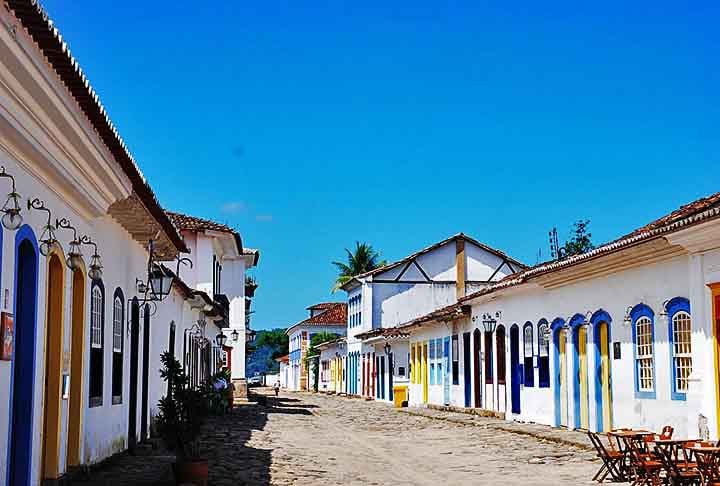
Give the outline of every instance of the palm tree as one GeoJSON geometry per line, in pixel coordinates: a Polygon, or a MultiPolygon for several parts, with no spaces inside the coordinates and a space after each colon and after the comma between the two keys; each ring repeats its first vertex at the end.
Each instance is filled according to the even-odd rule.
{"type": "Polygon", "coordinates": [[[380,253],[374,250],[372,246],[366,243],[361,243],[356,241],[356,246],[353,252],[346,248],[347,259],[347,263],[335,261],[331,263],[338,269],[339,274],[332,292],[335,292],[355,276],[375,269],[385,265],[385,261],[380,259],[380,253]]]}

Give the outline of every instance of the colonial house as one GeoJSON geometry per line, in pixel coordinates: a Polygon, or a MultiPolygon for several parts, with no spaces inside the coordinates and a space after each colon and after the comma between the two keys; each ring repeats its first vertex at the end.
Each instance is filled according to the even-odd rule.
{"type": "MultiPolygon", "coordinates": [[[[185,360],[187,371],[197,382],[218,368],[212,349],[213,339],[226,325],[234,326],[232,306],[224,306],[180,263],[195,241],[186,241],[165,212],[48,14],[33,0],[9,0],[0,11],[0,130],[0,188],[6,195],[0,217],[0,390],[8,399],[0,402],[0,473],[0,482],[14,486],[34,485],[60,479],[73,468],[98,462],[143,440],[149,434],[154,406],[165,387],[158,373],[160,354],[168,349],[185,360]],[[193,338],[190,347],[181,335],[193,338]],[[187,274],[193,287],[184,282],[187,274]]],[[[199,268],[204,266],[192,253],[199,268]]],[[[244,260],[253,259],[242,251],[244,260]]]]}
{"type": "MultiPolygon", "coordinates": [[[[355,277],[342,287],[348,294],[346,393],[388,401],[393,401],[393,385],[409,383],[412,355],[407,333],[398,331],[396,326],[453,303],[466,296],[524,268],[521,263],[502,252],[461,233],[434,244],[393,263],[355,277]]],[[[442,355],[441,345],[437,350],[437,355],[442,355]]],[[[437,349],[433,346],[433,357],[437,349]]]]}
{"type": "Polygon", "coordinates": [[[347,324],[347,305],[343,303],[319,303],[307,308],[310,314],[308,318],[288,328],[285,333],[289,336],[289,354],[287,388],[293,391],[307,390],[311,388],[312,380],[310,374],[310,369],[305,361],[307,349],[309,347],[313,335],[322,332],[344,335],[347,324]]]}
{"type": "Polygon", "coordinates": [[[168,212],[171,219],[180,232],[190,251],[188,258],[192,264],[184,273],[184,279],[190,287],[206,293],[214,303],[224,309],[227,319],[225,323],[229,334],[225,348],[230,348],[230,354],[227,358],[220,355],[228,350],[218,346],[217,353],[224,362],[230,365],[231,379],[235,387],[236,400],[247,400],[247,388],[245,372],[245,360],[246,339],[250,332],[246,309],[249,298],[245,295],[247,270],[257,265],[260,253],[254,249],[243,248],[242,240],[239,233],[226,225],[209,220],[172,212],[168,212]]]}
{"type": "Polygon", "coordinates": [[[338,394],[345,393],[345,383],[344,364],[346,344],[346,337],[341,337],[334,340],[319,344],[316,348],[320,351],[319,364],[319,381],[318,390],[325,393],[338,394]]]}
{"type": "Polygon", "coordinates": [[[289,375],[289,355],[285,355],[275,359],[279,366],[279,375],[280,387],[283,389],[287,389],[288,385],[289,375]]]}
{"type": "Polygon", "coordinates": [[[490,409],[509,419],[603,432],[617,427],[639,427],[657,431],[667,424],[674,426],[679,437],[709,436],[716,439],[720,436],[718,382],[718,330],[720,326],[720,192],[684,206],[616,240],[581,255],[568,257],[523,270],[461,298],[457,303],[407,322],[398,329],[409,334],[413,361],[411,404],[431,403],[490,409]],[[439,357],[437,347],[442,346],[443,352],[439,357]]]}

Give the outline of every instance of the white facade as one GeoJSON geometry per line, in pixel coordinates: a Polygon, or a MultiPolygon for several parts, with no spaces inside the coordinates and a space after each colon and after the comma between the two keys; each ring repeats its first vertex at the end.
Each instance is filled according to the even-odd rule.
{"type": "Polygon", "coordinates": [[[462,317],[431,320],[417,327],[409,327],[410,343],[420,349],[419,371],[411,386],[411,404],[448,403],[448,387],[450,404],[495,410],[510,419],[599,431],[620,427],[640,427],[655,431],[672,424],[678,437],[718,436],[717,340],[714,329],[719,320],[713,315],[713,300],[718,293],[716,284],[720,279],[720,223],[714,220],[623,249],[601,253],[596,258],[528,277],[525,283],[499,285],[497,290],[461,302],[472,306],[462,317]],[[440,380],[430,378],[431,366],[439,361],[426,346],[436,339],[452,341],[457,338],[457,354],[451,350],[440,380]],[[486,339],[484,315],[498,316],[497,329],[486,339]],[[539,326],[546,324],[550,329],[549,342],[545,345],[539,326]],[[453,380],[453,361],[457,361],[457,380],[453,380]]]}
{"type": "Polygon", "coordinates": [[[454,303],[466,294],[495,282],[525,267],[503,253],[488,247],[460,233],[454,236],[380,269],[358,276],[343,287],[348,295],[348,308],[347,349],[349,364],[348,392],[389,402],[393,400],[392,386],[408,385],[410,372],[407,336],[396,335],[391,339],[378,330],[392,328],[454,303]],[[390,342],[392,357],[386,354],[385,345],[390,342]]]}

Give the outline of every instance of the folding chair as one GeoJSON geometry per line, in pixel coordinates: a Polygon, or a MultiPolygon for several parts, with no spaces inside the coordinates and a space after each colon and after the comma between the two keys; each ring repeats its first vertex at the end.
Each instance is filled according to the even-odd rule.
{"type": "Polygon", "coordinates": [[[609,450],[606,448],[598,434],[589,431],[587,432],[591,442],[597,451],[597,456],[602,460],[603,464],[592,479],[602,484],[609,474],[614,481],[622,481],[624,477],[622,470],[623,454],[615,449],[610,438],[608,437],[609,450]]]}
{"type": "Polygon", "coordinates": [[[696,467],[695,463],[689,462],[686,454],[679,454],[680,447],[675,445],[666,447],[655,446],[655,452],[666,472],[666,478],[668,483],[674,485],[702,485],[702,478],[700,472],[696,467]]]}

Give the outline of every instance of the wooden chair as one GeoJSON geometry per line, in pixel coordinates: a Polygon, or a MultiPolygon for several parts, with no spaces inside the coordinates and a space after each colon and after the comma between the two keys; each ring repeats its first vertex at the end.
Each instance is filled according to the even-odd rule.
{"type": "Polygon", "coordinates": [[[630,456],[631,468],[634,474],[634,478],[633,485],[647,485],[658,486],[662,484],[662,480],[660,476],[663,469],[663,463],[652,454],[648,453],[644,439],[630,438],[627,441],[630,456]]]}
{"type": "Polygon", "coordinates": [[[695,456],[696,458],[698,470],[701,477],[701,484],[704,486],[720,486],[720,455],[714,452],[696,452],[695,456]]]}
{"type": "Polygon", "coordinates": [[[674,428],[671,426],[668,425],[664,426],[659,436],[660,440],[668,440],[672,439],[674,428]]]}
{"type": "Polygon", "coordinates": [[[700,472],[696,467],[695,463],[689,462],[687,457],[684,453],[680,455],[680,446],[674,446],[664,447],[656,446],[655,452],[665,470],[667,483],[674,485],[702,485],[702,478],[700,472]]]}
{"type": "Polygon", "coordinates": [[[608,437],[608,448],[606,448],[598,434],[589,431],[587,432],[591,442],[595,448],[598,456],[602,460],[603,464],[592,479],[597,482],[601,483],[610,475],[613,481],[621,481],[625,479],[622,473],[622,464],[624,457],[623,453],[616,450],[609,436],[608,437]]]}

